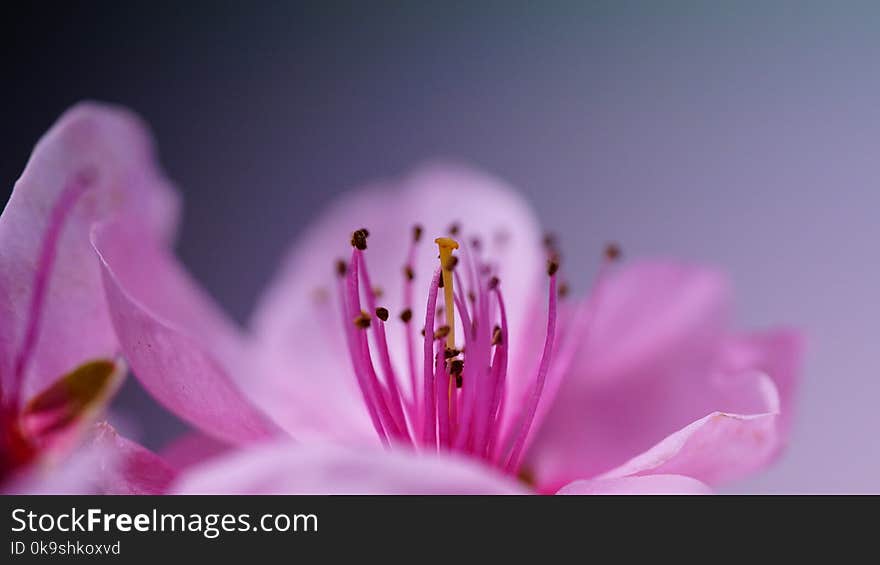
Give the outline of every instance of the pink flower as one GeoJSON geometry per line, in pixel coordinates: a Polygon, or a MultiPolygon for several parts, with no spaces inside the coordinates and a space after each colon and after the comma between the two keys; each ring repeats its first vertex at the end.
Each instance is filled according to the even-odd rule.
{"type": "MultiPolygon", "coordinates": [[[[644,262],[618,268],[607,253],[590,292],[580,299],[563,298],[565,266],[552,244],[545,245],[528,205],[500,181],[472,171],[448,166],[428,166],[399,181],[373,185],[342,198],[303,234],[256,311],[248,332],[238,329],[196,284],[175,259],[167,243],[174,206],[156,206],[152,188],[167,188],[147,157],[118,186],[114,203],[140,199],[140,203],[90,220],[92,254],[77,255],[96,319],[108,338],[85,358],[121,354],[144,385],[160,402],[208,436],[240,448],[218,456],[214,447],[203,452],[212,457],[185,470],[176,485],[178,492],[439,493],[553,493],[706,492],[708,487],[752,472],[771,462],[784,444],[800,354],[799,337],[790,331],[742,336],[727,331],[727,283],[717,273],[672,262],[644,262]],[[102,284],[105,302],[94,301],[95,284],[102,284]]],[[[126,155],[143,155],[143,133],[133,127],[111,138],[114,149],[126,155]]],[[[205,441],[189,439],[175,453],[198,459],[189,447],[205,441]]],[[[154,466],[147,460],[122,476],[138,479],[136,471],[154,466]]],[[[597,255],[580,241],[581,261],[597,255]]],[[[78,317],[68,317],[67,333],[74,334],[78,317]]],[[[88,230],[76,230],[78,251],[88,230]]],[[[99,122],[114,114],[92,109],[99,122]]]]}
{"type": "Polygon", "coordinates": [[[618,269],[612,262],[618,251],[610,247],[590,293],[578,300],[558,299],[562,271],[554,246],[541,246],[542,237],[526,203],[497,180],[461,168],[431,166],[400,181],[369,187],[344,197],[304,233],[256,311],[250,345],[263,366],[247,375],[249,395],[301,444],[263,445],[230,455],[187,473],[177,487],[181,492],[436,493],[465,492],[523,492],[525,484],[542,493],[706,492],[708,487],[744,476],[770,463],[785,442],[793,387],[800,358],[800,340],[793,331],[739,336],[727,331],[728,287],[722,275],[673,262],[642,262],[618,269]],[[313,438],[332,439],[346,447],[311,446],[313,438]],[[337,264],[335,280],[328,259],[343,256],[348,246],[348,259],[337,264]],[[439,250],[427,235],[456,237],[438,240],[439,250]]]}
{"type": "Polygon", "coordinates": [[[118,492],[150,492],[166,487],[173,474],[154,454],[116,435],[108,425],[93,426],[126,373],[106,306],[98,264],[90,244],[90,229],[95,223],[111,217],[122,219],[143,238],[166,242],[171,236],[176,207],[176,198],[153,168],[150,143],[137,119],[121,110],[82,104],[66,113],[37,145],[0,218],[0,490],[81,492],[94,490],[118,492]],[[134,465],[150,480],[127,480],[134,465]]]}

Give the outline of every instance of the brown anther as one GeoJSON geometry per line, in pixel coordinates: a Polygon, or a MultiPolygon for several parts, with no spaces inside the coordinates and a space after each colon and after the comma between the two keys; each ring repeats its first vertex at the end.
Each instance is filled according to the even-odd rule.
{"type": "Polygon", "coordinates": [[[412,317],[412,310],[408,308],[407,308],[400,314],[400,318],[404,323],[408,323],[411,321],[412,317]]]}
{"type": "Polygon", "coordinates": [[[449,257],[444,266],[444,270],[453,271],[457,265],[459,261],[458,257],[453,255],[449,257]]]}
{"type": "Polygon", "coordinates": [[[450,373],[454,375],[458,375],[462,373],[464,361],[460,359],[455,359],[449,362],[449,367],[450,373]]]}
{"type": "Polygon", "coordinates": [[[438,284],[438,288],[444,288],[444,281],[442,275],[439,279],[438,284]]]}
{"type": "Polygon", "coordinates": [[[419,242],[422,236],[423,232],[423,227],[419,224],[417,224],[413,226],[412,233],[414,242],[419,242]]]}
{"type": "Polygon", "coordinates": [[[382,288],[378,286],[375,286],[372,290],[373,295],[377,298],[381,298],[384,294],[384,292],[382,288]]]}
{"type": "Polygon", "coordinates": [[[472,248],[479,251],[482,247],[482,241],[477,237],[475,237],[471,239],[471,244],[472,248]]]}
{"type": "Polygon", "coordinates": [[[530,469],[524,466],[520,468],[517,474],[517,479],[531,489],[534,489],[537,485],[537,480],[534,472],[530,469]]]}
{"type": "Polygon", "coordinates": [[[491,273],[491,268],[488,264],[483,264],[480,268],[480,273],[484,275],[487,275],[491,273]]]}
{"type": "Polygon", "coordinates": [[[444,308],[443,306],[439,306],[436,311],[436,316],[438,317],[442,317],[444,313],[444,308]]]}
{"type": "Polygon", "coordinates": [[[556,235],[548,232],[543,237],[543,245],[546,250],[550,251],[554,251],[558,249],[558,241],[556,235]]]}
{"type": "Polygon", "coordinates": [[[426,332],[424,327],[423,327],[420,332],[422,337],[424,337],[426,336],[426,332]]]}
{"type": "Polygon", "coordinates": [[[326,288],[322,287],[318,287],[313,290],[312,296],[314,301],[318,304],[323,304],[327,302],[329,297],[329,293],[326,288]]]}
{"type": "Polygon", "coordinates": [[[460,359],[453,359],[449,364],[449,370],[450,374],[454,376],[456,380],[456,387],[461,389],[462,383],[462,377],[464,361],[460,359]]]}
{"type": "Polygon", "coordinates": [[[493,330],[491,345],[498,345],[502,344],[503,340],[503,336],[502,331],[500,326],[496,325],[493,330]]]}
{"type": "Polygon", "coordinates": [[[469,290],[467,294],[468,299],[471,303],[475,303],[476,301],[476,295],[473,290],[469,290]]]}
{"type": "Polygon", "coordinates": [[[362,311],[354,320],[355,326],[360,329],[366,329],[370,327],[371,321],[370,315],[366,312],[362,311]]]}
{"type": "Polygon", "coordinates": [[[449,335],[450,331],[450,327],[446,325],[442,325],[434,332],[433,336],[435,340],[444,339],[449,335]]]}
{"type": "Polygon", "coordinates": [[[448,233],[453,236],[457,236],[459,234],[460,230],[460,224],[457,222],[455,222],[450,225],[448,229],[448,233]]]}
{"type": "Polygon", "coordinates": [[[567,297],[570,291],[569,285],[564,282],[559,285],[558,292],[559,298],[563,298],[567,297]]]}
{"type": "Polygon", "coordinates": [[[559,268],[559,264],[558,259],[552,258],[548,260],[547,267],[547,272],[550,277],[554,276],[557,272],[559,268]]]}
{"type": "Polygon", "coordinates": [[[488,288],[490,289],[488,290],[493,290],[497,288],[500,282],[499,277],[495,276],[490,279],[488,288]]]}
{"type": "Polygon", "coordinates": [[[347,272],[347,265],[345,261],[341,259],[337,259],[335,265],[336,272],[339,277],[344,277],[347,272]]]}
{"type": "Polygon", "coordinates": [[[412,281],[414,278],[415,274],[413,269],[410,265],[406,265],[404,268],[404,274],[407,280],[412,281]]]}
{"type": "Polygon", "coordinates": [[[375,312],[377,317],[384,322],[388,320],[389,314],[389,310],[383,307],[378,307],[375,312]]]}
{"type": "Polygon", "coordinates": [[[622,250],[618,244],[612,242],[606,245],[605,250],[605,256],[608,260],[612,261],[616,261],[620,258],[622,254],[622,250]]]}
{"type": "Polygon", "coordinates": [[[462,352],[457,349],[453,348],[449,348],[447,347],[444,351],[444,358],[449,359],[457,357],[457,356],[462,352]]]}
{"type": "Polygon", "coordinates": [[[351,239],[351,245],[359,250],[367,250],[367,240],[369,233],[366,229],[360,229],[353,232],[351,239]]]}

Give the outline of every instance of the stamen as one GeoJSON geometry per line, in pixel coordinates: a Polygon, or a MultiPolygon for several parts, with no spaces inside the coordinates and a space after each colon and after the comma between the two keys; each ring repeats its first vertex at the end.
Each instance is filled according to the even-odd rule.
{"type": "Polygon", "coordinates": [[[351,245],[357,249],[362,251],[367,249],[367,239],[369,235],[368,230],[362,228],[353,232],[351,239],[351,245]]]}
{"type": "Polygon", "coordinates": [[[366,329],[370,327],[371,323],[371,318],[367,312],[361,311],[359,315],[354,319],[354,324],[356,328],[362,329],[366,329]]]}
{"type": "MultiPolygon", "coordinates": [[[[504,412],[504,399],[506,388],[506,378],[508,358],[508,326],[505,303],[500,289],[498,287],[493,291],[497,301],[500,318],[500,326],[496,326],[498,334],[498,341],[492,363],[491,382],[494,387],[490,416],[492,424],[485,455],[490,458],[496,456],[495,447],[500,438],[504,412]]],[[[493,331],[493,342],[495,335],[493,331]]]]}
{"type": "Polygon", "coordinates": [[[326,288],[322,287],[316,287],[312,293],[312,297],[315,303],[320,305],[324,304],[328,301],[329,297],[329,293],[326,288]]]}
{"type": "Polygon", "coordinates": [[[570,291],[569,285],[567,283],[563,282],[562,281],[559,286],[558,294],[560,298],[566,298],[568,295],[570,291]]]}
{"type": "MultiPolygon", "coordinates": [[[[453,274],[453,270],[458,260],[452,254],[454,250],[459,248],[459,244],[454,239],[441,237],[434,240],[438,246],[440,255],[440,261],[442,268],[442,276],[446,314],[446,324],[449,328],[446,345],[450,348],[455,348],[455,324],[453,274]]],[[[450,231],[452,234],[452,227],[450,231]]]]}
{"type": "Polygon", "coordinates": [[[622,250],[617,243],[611,242],[606,245],[605,252],[605,257],[611,261],[615,261],[621,258],[622,254],[622,250]]]}
{"type": "Polygon", "coordinates": [[[440,340],[446,338],[451,334],[451,327],[447,325],[439,327],[434,333],[434,340],[440,340]]]}
{"type": "Polygon", "coordinates": [[[548,272],[550,280],[547,331],[545,343],[532,394],[528,401],[520,426],[509,454],[505,466],[508,472],[513,472],[518,468],[520,461],[543,390],[553,351],[557,313],[557,284],[555,275],[559,266],[558,262],[551,260],[548,266],[548,272]]]}
{"type": "Polygon", "coordinates": [[[462,387],[461,386],[461,374],[463,370],[464,365],[464,361],[460,359],[453,359],[450,364],[450,373],[456,376],[458,381],[458,388],[462,387]]]}
{"type": "MultiPolygon", "coordinates": [[[[435,427],[436,413],[434,382],[434,370],[433,363],[434,339],[424,339],[423,352],[424,357],[423,390],[424,398],[423,402],[424,416],[422,435],[424,443],[429,446],[436,444],[436,431],[435,427]]],[[[441,276],[439,268],[433,276],[428,295],[426,310],[425,327],[434,327],[434,313],[436,306],[439,283],[441,276]]],[[[427,336],[424,328],[423,335],[427,336]]]]}
{"type": "Polygon", "coordinates": [[[383,445],[388,446],[389,442],[375,403],[373,392],[364,375],[361,358],[357,350],[358,344],[355,330],[349,324],[347,318],[354,305],[352,299],[352,288],[356,289],[356,283],[351,281],[349,277],[339,279],[338,289],[342,307],[343,325],[345,335],[355,376],[371,421],[383,445]]]}
{"type": "Polygon", "coordinates": [[[496,325],[493,330],[492,345],[501,345],[503,342],[502,331],[500,326],[496,325]]]}
{"type": "MultiPolygon", "coordinates": [[[[372,380],[382,396],[384,401],[387,398],[397,428],[405,439],[409,441],[406,419],[403,413],[403,408],[395,372],[391,363],[390,356],[387,346],[387,340],[385,335],[384,324],[381,322],[375,325],[374,332],[380,361],[385,378],[386,387],[380,386],[370,363],[372,380]]],[[[358,261],[358,268],[360,272],[365,290],[372,287],[365,259],[364,253],[360,251],[354,251],[358,261]]],[[[367,304],[379,317],[387,320],[388,314],[387,309],[377,307],[374,294],[366,293],[367,304]]],[[[364,339],[364,347],[369,347],[364,339]]]]}
{"type": "Polygon", "coordinates": [[[409,246],[404,271],[403,298],[403,311],[400,318],[406,325],[404,329],[406,342],[407,364],[411,390],[411,394],[409,406],[410,418],[414,428],[421,420],[418,381],[416,370],[417,364],[417,355],[412,330],[408,325],[412,318],[413,290],[415,275],[412,265],[414,264],[417,245],[422,236],[423,230],[421,225],[416,224],[412,230],[412,240],[409,246]]]}

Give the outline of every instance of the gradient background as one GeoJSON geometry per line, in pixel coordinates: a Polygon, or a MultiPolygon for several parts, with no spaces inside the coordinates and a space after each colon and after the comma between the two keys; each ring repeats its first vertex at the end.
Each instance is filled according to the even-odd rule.
{"type": "MultiPolygon", "coordinates": [[[[140,112],[154,129],[164,167],[185,194],[186,208],[179,253],[198,278],[240,320],[244,320],[287,245],[310,217],[337,193],[371,179],[400,173],[428,157],[448,156],[488,169],[525,191],[543,222],[559,232],[571,257],[574,242],[622,241],[629,256],[671,255],[722,266],[735,280],[740,324],[758,327],[784,322],[803,327],[811,342],[795,435],[785,458],[766,474],[734,486],[733,492],[880,492],[880,298],[880,264],[878,260],[880,192],[880,4],[873,2],[706,2],[546,2],[537,7],[515,2],[386,3],[198,2],[30,3],[12,13],[5,7],[0,98],[0,197],[5,200],[35,141],[67,106],[84,97],[119,102],[140,112]]],[[[132,378],[121,395],[120,411],[133,411],[144,442],[157,448],[184,428],[144,394],[132,378]]],[[[595,265],[571,265],[584,280],[595,265]]]]}

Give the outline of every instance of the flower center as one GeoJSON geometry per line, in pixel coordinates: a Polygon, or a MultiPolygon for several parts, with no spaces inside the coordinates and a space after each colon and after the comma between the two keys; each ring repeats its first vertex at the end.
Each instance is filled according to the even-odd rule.
{"type": "MultiPolygon", "coordinates": [[[[413,262],[423,228],[415,227],[404,271],[404,310],[399,316],[404,325],[409,392],[405,390],[391,359],[385,326],[389,319],[389,309],[378,306],[366,263],[368,229],[359,229],[351,235],[352,253],[350,260],[337,262],[338,288],[345,334],[353,371],[374,428],[385,446],[409,445],[425,451],[453,451],[476,457],[515,475],[519,466],[551,365],[556,339],[558,254],[548,247],[549,288],[547,326],[543,350],[535,356],[539,363],[526,386],[513,390],[508,379],[508,360],[511,355],[507,316],[501,283],[493,266],[482,257],[480,239],[473,239],[470,246],[462,246],[452,237],[437,237],[440,266],[434,271],[428,290],[420,349],[413,327],[413,262]],[[462,332],[460,344],[457,340],[457,323],[462,332]],[[438,300],[442,288],[442,303],[438,300]]],[[[450,235],[458,235],[459,226],[450,227],[450,235]]],[[[517,379],[529,378],[518,374],[517,379]]]]}

